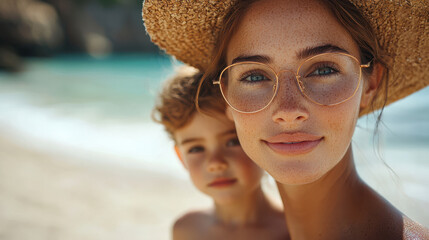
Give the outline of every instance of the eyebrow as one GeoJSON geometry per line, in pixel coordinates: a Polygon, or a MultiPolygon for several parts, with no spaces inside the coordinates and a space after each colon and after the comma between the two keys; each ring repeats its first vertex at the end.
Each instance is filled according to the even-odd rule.
{"type": "Polygon", "coordinates": [[[179,143],[179,145],[183,145],[189,143],[200,141],[203,139],[201,138],[187,138],[189,139],[185,139],[179,143]]]}
{"type": "MultiPolygon", "coordinates": [[[[185,139],[178,144],[181,145],[182,145],[190,143],[200,141],[204,139],[202,138],[187,138],[189,139],[185,139]]],[[[219,136],[223,136],[231,134],[236,134],[236,130],[234,129],[230,129],[232,130],[228,130],[217,135],[219,136]]]]}
{"type": "Polygon", "coordinates": [[[223,136],[231,134],[236,134],[236,129],[234,128],[235,129],[228,130],[218,135],[219,136],[223,136]]]}
{"type": "MultiPolygon", "coordinates": [[[[308,47],[297,52],[296,55],[298,59],[305,59],[318,54],[333,52],[337,52],[350,54],[348,51],[338,46],[333,45],[329,44],[313,47],[308,47]]],[[[269,63],[271,62],[271,58],[267,56],[263,55],[241,55],[233,59],[231,64],[242,62],[247,62],[249,61],[265,63],[269,63]]]]}
{"type": "Polygon", "coordinates": [[[271,60],[268,56],[260,55],[240,55],[232,60],[232,64],[242,62],[246,62],[251,61],[256,62],[267,63],[271,62],[271,60]]]}
{"type": "Polygon", "coordinates": [[[337,52],[350,54],[348,51],[340,47],[333,45],[329,44],[325,44],[327,45],[323,45],[314,47],[308,47],[304,49],[297,52],[296,55],[298,58],[299,59],[303,59],[319,54],[331,52],[337,52]]]}

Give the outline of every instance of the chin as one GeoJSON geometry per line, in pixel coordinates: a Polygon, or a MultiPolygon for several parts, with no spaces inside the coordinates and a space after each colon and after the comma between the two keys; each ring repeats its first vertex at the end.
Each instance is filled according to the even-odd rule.
{"type": "Polygon", "coordinates": [[[317,164],[308,163],[304,163],[301,161],[294,162],[290,162],[274,163],[268,168],[266,168],[267,172],[279,183],[287,185],[303,185],[312,183],[320,179],[326,172],[323,171],[322,167],[317,164]]]}
{"type": "Polygon", "coordinates": [[[284,173],[277,176],[274,176],[277,174],[271,174],[272,177],[279,183],[285,185],[297,185],[295,186],[301,185],[310,184],[316,181],[321,178],[322,175],[310,174],[298,174],[295,172],[288,172],[289,177],[284,173]]]}

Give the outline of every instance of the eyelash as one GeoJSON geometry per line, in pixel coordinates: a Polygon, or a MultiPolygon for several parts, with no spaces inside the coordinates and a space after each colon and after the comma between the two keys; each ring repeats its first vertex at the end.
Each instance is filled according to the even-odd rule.
{"type": "Polygon", "coordinates": [[[239,78],[241,83],[242,82],[249,83],[249,84],[257,82],[262,82],[260,81],[249,81],[245,79],[252,76],[252,75],[256,75],[257,74],[261,75],[265,77],[265,79],[261,81],[265,81],[269,80],[269,77],[265,76],[268,75],[262,71],[258,70],[251,70],[253,71],[246,72],[239,78]]]}
{"type": "Polygon", "coordinates": [[[203,152],[205,150],[203,146],[195,146],[191,147],[188,151],[188,153],[192,153],[191,154],[203,152]]]}
{"type": "MultiPolygon", "coordinates": [[[[200,153],[205,151],[205,150],[204,146],[198,145],[190,147],[187,151],[187,153],[192,154],[200,153]]],[[[241,146],[241,145],[237,137],[233,137],[233,138],[228,139],[225,144],[226,147],[232,147],[241,146]]]]}
{"type": "Polygon", "coordinates": [[[230,139],[226,142],[226,146],[229,147],[241,146],[241,145],[237,137],[235,137],[230,139]],[[234,145],[233,144],[232,146],[228,144],[232,142],[234,145]]]}
{"type": "Polygon", "coordinates": [[[332,63],[328,63],[320,62],[322,63],[318,63],[313,66],[312,67],[310,73],[305,76],[306,77],[311,77],[314,72],[319,69],[328,68],[332,69],[333,71],[333,73],[328,74],[318,75],[316,76],[322,77],[327,76],[331,74],[334,74],[340,72],[337,67],[336,64],[332,63]]]}

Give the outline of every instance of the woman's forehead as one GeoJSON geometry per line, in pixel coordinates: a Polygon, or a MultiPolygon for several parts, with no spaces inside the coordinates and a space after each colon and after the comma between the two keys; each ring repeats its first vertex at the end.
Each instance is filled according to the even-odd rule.
{"type": "Polygon", "coordinates": [[[298,61],[298,53],[304,49],[311,48],[316,46],[329,45],[337,46],[346,50],[357,57],[359,52],[357,45],[344,27],[340,24],[327,7],[318,1],[314,0],[263,0],[255,3],[249,8],[241,20],[237,30],[232,37],[228,45],[227,54],[227,60],[229,65],[232,59],[240,55],[268,55],[274,60],[289,61],[293,58],[298,61]],[[279,58],[286,57],[286,59],[277,59],[279,58]]]}

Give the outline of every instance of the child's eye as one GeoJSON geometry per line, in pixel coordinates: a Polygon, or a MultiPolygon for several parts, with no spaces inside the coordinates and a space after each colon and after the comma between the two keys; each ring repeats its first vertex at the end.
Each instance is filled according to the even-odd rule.
{"type": "Polygon", "coordinates": [[[237,137],[235,137],[227,141],[226,146],[231,147],[236,146],[240,146],[240,143],[237,137]]]}
{"type": "Polygon", "coordinates": [[[197,153],[202,152],[204,151],[204,147],[200,146],[193,146],[195,147],[191,147],[188,151],[188,153],[197,153]]]}

